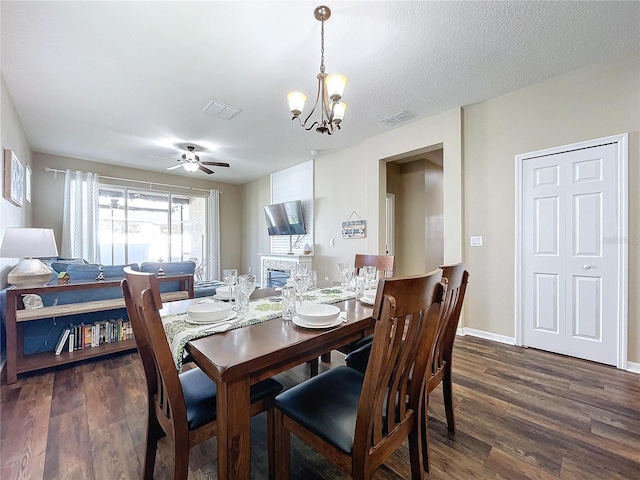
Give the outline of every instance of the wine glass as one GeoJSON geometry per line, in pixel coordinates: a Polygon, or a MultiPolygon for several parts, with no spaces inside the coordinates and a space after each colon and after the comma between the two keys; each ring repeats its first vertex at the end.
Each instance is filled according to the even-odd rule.
{"type": "Polygon", "coordinates": [[[345,273],[344,278],[346,286],[345,287],[346,290],[351,290],[353,285],[352,284],[354,276],[354,272],[349,270],[345,273]]]}
{"type": "Polygon", "coordinates": [[[347,282],[346,275],[349,270],[349,266],[350,267],[348,263],[338,263],[339,271],[342,277],[342,287],[345,288],[347,287],[347,282]]]}
{"type": "Polygon", "coordinates": [[[308,287],[309,290],[316,290],[317,288],[317,270],[310,270],[308,273],[309,276],[308,287]]]}
{"type": "Polygon", "coordinates": [[[230,299],[232,302],[234,299],[234,288],[237,283],[238,273],[237,269],[223,269],[223,280],[225,284],[229,287],[230,299]]]}
{"type": "Polygon", "coordinates": [[[363,268],[365,279],[365,289],[371,289],[376,278],[377,272],[377,270],[375,266],[364,266],[363,268]]]}
{"type": "Polygon", "coordinates": [[[294,277],[296,291],[299,297],[300,306],[302,306],[303,300],[303,293],[307,290],[309,283],[308,285],[309,278],[308,274],[296,273],[294,277]]]}
{"type": "Polygon", "coordinates": [[[248,312],[249,308],[249,300],[251,295],[255,289],[256,276],[253,274],[247,274],[238,276],[238,283],[239,289],[238,296],[239,300],[238,303],[238,307],[239,313],[244,313],[248,312]]]}

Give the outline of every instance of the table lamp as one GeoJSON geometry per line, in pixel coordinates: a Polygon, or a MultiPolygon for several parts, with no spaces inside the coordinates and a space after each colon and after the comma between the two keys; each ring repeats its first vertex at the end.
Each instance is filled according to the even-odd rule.
{"type": "Polygon", "coordinates": [[[52,229],[8,227],[5,232],[0,251],[0,257],[11,258],[23,258],[17,266],[8,274],[7,281],[11,284],[19,286],[38,286],[50,282],[53,272],[43,264],[37,257],[58,257],[58,252],[52,229]]]}

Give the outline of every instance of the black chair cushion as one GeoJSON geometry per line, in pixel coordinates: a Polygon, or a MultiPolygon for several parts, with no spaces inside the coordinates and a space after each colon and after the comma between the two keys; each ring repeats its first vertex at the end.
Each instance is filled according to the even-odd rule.
{"type": "Polygon", "coordinates": [[[357,412],[364,375],[352,368],[341,366],[323,373],[304,382],[278,395],[275,400],[275,406],[292,419],[333,446],[347,454],[351,454],[353,446],[357,412]]]}
{"type": "MultiPolygon", "coordinates": [[[[188,426],[189,430],[194,430],[202,426],[215,420],[217,416],[216,400],[217,390],[215,383],[199,368],[194,368],[179,375],[186,405],[188,426]]],[[[283,387],[280,383],[272,379],[268,379],[251,386],[250,391],[250,399],[252,403],[276,395],[282,391],[283,387]]]]}
{"type": "Polygon", "coordinates": [[[363,345],[359,348],[355,350],[348,354],[345,358],[345,362],[348,367],[355,369],[364,374],[366,370],[371,350],[372,343],[370,342],[363,345]]]}

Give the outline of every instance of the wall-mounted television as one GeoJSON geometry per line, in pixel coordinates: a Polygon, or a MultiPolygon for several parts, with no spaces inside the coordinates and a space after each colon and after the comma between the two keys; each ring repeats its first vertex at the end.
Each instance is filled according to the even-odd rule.
{"type": "Polygon", "coordinates": [[[268,205],[264,207],[268,233],[270,236],[277,235],[302,235],[306,234],[306,229],[304,221],[301,201],[297,200],[278,204],[268,205]]]}

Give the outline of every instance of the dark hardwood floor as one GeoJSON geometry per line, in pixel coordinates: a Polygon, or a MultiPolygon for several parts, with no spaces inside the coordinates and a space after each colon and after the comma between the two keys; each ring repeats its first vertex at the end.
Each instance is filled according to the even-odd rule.
{"type": "MultiPolygon", "coordinates": [[[[430,439],[432,462],[431,479],[640,479],[640,376],[601,365],[533,350],[499,344],[471,337],[459,337],[456,341],[454,361],[454,391],[457,420],[457,435],[447,435],[441,392],[438,388],[430,401],[430,439]]],[[[22,377],[13,385],[1,385],[1,479],[50,479],[107,480],[140,478],[144,451],[146,402],[142,367],[136,352],[22,377]]],[[[294,437],[292,441],[292,480],[340,479],[348,477],[294,437]]],[[[191,450],[189,479],[216,479],[216,439],[191,450]]],[[[265,420],[263,415],[254,418],[252,424],[252,479],[266,479],[265,420]]],[[[403,446],[374,475],[375,480],[409,479],[408,452],[403,446]]],[[[169,440],[162,439],[156,469],[156,479],[169,479],[172,457],[169,440]]],[[[287,387],[307,378],[307,367],[302,365],[276,377],[287,387]]],[[[334,351],[331,367],[343,363],[343,356],[334,351]]],[[[331,365],[320,363],[321,371],[331,365]]]]}

